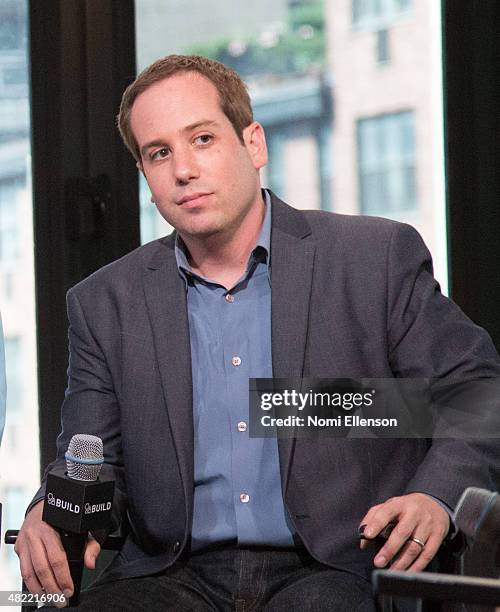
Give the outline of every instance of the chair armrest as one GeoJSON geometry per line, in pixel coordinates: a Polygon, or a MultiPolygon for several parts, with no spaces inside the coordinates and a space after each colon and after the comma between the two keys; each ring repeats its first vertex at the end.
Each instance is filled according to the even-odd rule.
{"type": "MultiPolygon", "coordinates": [[[[110,550],[119,551],[122,547],[125,541],[125,537],[118,535],[109,535],[100,547],[106,550],[110,550]]],[[[15,545],[19,531],[19,530],[7,530],[4,538],[5,544],[10,544],[15,545]]]]}
{"type": "Polygon", "coordinates": [[[487,605],[500,605],[500,580],[486,578],[459,576],[427,572],[415,573],[391,570],[375,570],[372,575],[372,583],[375,595],[388,595],[414,598],[426,600],[447,601],[487,605]]]}

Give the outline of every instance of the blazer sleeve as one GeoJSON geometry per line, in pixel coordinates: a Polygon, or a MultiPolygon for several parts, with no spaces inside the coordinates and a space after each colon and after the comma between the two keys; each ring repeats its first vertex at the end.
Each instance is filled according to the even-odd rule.
{"type": "MultiPolygon", "coordinates": [[[[389,357],[392,370],[397,377],[439,379],[438,384],[448,383],[464,387],[466,394],[468,382],[488,379],[492,393],[476,400],[485,402],[484,406],[476,406],[476,401],[462,400],[469,403],[471,411],[480,408],[491,417],[497,429],[500,412],[500,360],[490,337],[486,331],[472,322],[455,303],[443,296],[433,274],[431,256],[417,231],[407,224],[397,224],[392,232],[387,259],[387,325],[389,357]]],[[[444,436],[438,431],[431,443],[428,453],[407,488],[407,492],[417,491],[426,492],[454,508],[465,487],[474,486],[496,490],[499,481],[500,463],[500,441],[496,438],[467,437],[462,434],[454,438],[444,436]]]]}
{"type": "Polygon", "coordinates": [[[101,438],[103,442],[105,464],[103,468],[115,481],[115,495],[112,515],[112,523],[107,533],[117,530],[122,526],[126,511],[126,495],[120,433],[120,410],[113,380],[104,353],[105,339],[96,337],[92,332],[75,290],[71,289],[67,295],[67,309],[69,321],[69,360],[67,388],[62,406],[62,429],[57,439],[57,459],[46,468],[41,486],[29,506],[28,510],[45,495],[46,476],[55,466],[65,466],[64,454],[73,435],[82,433],[95,435],[101,438]]]}

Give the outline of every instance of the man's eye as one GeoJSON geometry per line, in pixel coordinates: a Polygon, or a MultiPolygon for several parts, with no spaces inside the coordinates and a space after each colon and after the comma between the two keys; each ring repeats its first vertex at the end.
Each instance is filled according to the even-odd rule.
{"type": "Polygon", "coordinates": [[[195,138],[195,143],[198,144],[204,145],[208,144],[212,141],[213,137],[211,135],[207,134],[203,134],[195,138]]]}
{"type": "Polygon", "coordinates": [[[151,159],[154,160],[162,159],[166,157],[167,157],[169,152],[167,148],[163,148],[159,150],[158,150],[151,154],[151,159]]]}

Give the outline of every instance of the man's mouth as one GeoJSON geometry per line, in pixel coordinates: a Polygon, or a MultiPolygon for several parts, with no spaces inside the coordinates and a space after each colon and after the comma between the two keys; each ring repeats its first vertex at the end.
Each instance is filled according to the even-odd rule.
{"type": "Polygon", "coordinates": [[[181,199],[177,201],[177,205],[182,206],[187,208],[196,206],[203,203],[207,197],[212,194],[208,192],[196,192],[194,193],[185,195],[181,199]]]}

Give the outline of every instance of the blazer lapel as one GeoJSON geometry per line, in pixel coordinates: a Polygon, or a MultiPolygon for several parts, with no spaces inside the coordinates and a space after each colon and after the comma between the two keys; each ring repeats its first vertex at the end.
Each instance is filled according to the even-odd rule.
{"type": "MultiPolygon", "coordinates": [[[[288,206],[272,195],[272,212],[273,216],[271,246],[272,312],[271,317],[273,374],[274,378],[299,378],[303,376],[304,361],[307,337],[308,321],[315,251],[315,246],[308,223],[300,212],[288,206]]],[[[286,493],[289,471],[295,445],[295,438],[280,438],[278,442],[283,492],[286,493]]]]}
{"type": "Polygon", "coordinates": [[[173,236],[164,239],[148,266],[144,279],[144,289],[148,313],[153,332],[154,343],[167,410],[185,493],[187,516],[191,516],[192,497],[194,473],[193,460],[193,419],[191,358],[185,284],[178,272],[173,247],[173,236]]]}

